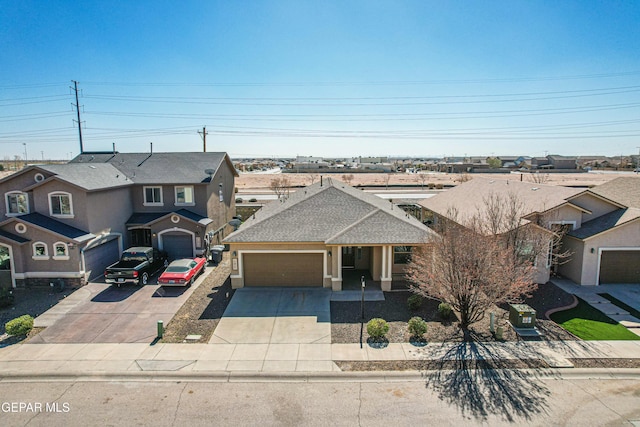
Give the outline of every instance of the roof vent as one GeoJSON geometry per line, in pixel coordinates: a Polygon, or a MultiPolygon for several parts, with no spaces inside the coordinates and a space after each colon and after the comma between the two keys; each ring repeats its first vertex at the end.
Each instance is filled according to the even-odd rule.
{"type": "Polygon", "coordinates": [[[536,191],[540,188],[537,187],[534,187],[530,190],[535,191],[536,191]]]}

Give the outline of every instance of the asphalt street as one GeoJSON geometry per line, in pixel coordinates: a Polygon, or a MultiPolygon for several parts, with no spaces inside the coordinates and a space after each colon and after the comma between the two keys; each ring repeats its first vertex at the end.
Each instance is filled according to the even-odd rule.
{"type": "Polygon", "coordinates": [[[517,388],[508,386],[507,378],[492,379],[493,371],[487,371],[478,378],[461,379],[459,388],[440,377],[430,377],[409,381],[378,381],[373,380],[322,382],[293,382],[275,381],[255,382],[248,378],[237,383],[173,379],[129,382],[92,380],[68,381],[0,382],[0,426],[152,425],[157,426],[242,426],[246,425],[319,426],[512,425],[572,425],[589,426],[612,425],[640,425],[640,378],[631,379],[575,375],[542,378],[534,375],[525,381],[515,381],[517,388]]]}

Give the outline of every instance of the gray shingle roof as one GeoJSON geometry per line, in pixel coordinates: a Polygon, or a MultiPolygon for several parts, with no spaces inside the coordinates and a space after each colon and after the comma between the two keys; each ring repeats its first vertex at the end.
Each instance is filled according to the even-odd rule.
{"type": "Polygon", "coordinates": [[[626,209],[619,209],[599,217],[587,222],[583,223],[581,227],[568,233],[568,235],[579,239],[585,239],[596,235],[615,227],[620,226],[636,219],[640,218],[640,209],[632,208],[628,208],[626,209]]]}
{"type": "Polygon", "coordinates": [[[91,239],[95,237],[95,235],[63,223],[54,219],[38,213],[32,213],[12,218],[12,220],[20,221],[30,223],[32,224],[48,230],[59,235],[75,240],[77,242],[83,242],[91,239]]]}
{"type": "Polygon", "coordinates": [[[193,184],[209,182],[209,175],[204,171],[210,169],[216,171],[227,158],[227,154],[223,152],[199,152],[195,153],[181,152],[163,153],[159,151],[152,154],[148,153],[95,153],[85,153],[78,156],[71,161],[72,164],[94,165],[107,163],[118,169],[131,180],[138,184],[193,184]]]}
{"type": "Polygon", "coordinates": [[[640,208],[640,177],[620,177],[590,189],[591,192],[628,207],[640,208]]]}
{"type": "Polygon", "coordinates": [[[433,232],[417,220],[389,202],[378,197],[353,188],[339,181],[331,179],[325,179],[322,185],[318,183],[297,191],[285,202],[274,202],[267,205],[224,240],[228,243],[239,242],[322,242],[334,244],[386,244],[399,243],[403,244],[424,242],[433,232]]]}
{"type": "Polygon", "coordinates": [[[55,174],[57,178],[87,190],[92,191],[123,186],[126,186],[134,184],[123,173],[110,164],[72,164],[42,165],[37,167],[55,174]]]}

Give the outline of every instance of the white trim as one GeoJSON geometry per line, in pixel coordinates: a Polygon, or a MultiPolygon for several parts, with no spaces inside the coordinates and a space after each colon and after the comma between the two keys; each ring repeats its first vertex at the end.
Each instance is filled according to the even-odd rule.
{"type": "Polygon", "coordinates": [[[52,245],[53,249],[53,253],[52,258],[55,260],[68,260],[69,258],[69,248],[66,242],[59,241],[57,242],[56,242],[52,245]],[[61,244],[64,248],[64,255],[57,255],[57,252],[56,247],[61,244]]]}
{"type": "Polygon", "coordinates": [[[27,226],[23,223],[18,222],[14,227],[15,231],[19,233],[19,234],[23,234],[27,232],[27,226]]]}
{"type": "Polygon", "coordinates": [[[175,228],[167,229],[163,230],[157,233],[158,242],[158,246],[159,250],[164,250],[164,244],[163,240],[162,235],[168,232],[182,232],[191,235],[192,243],[192,253],[196,255],[195,237],[195,233],[191,231],[185,229],[174,227],[175,228]]]}
{"type": "Polygon", "coordinates": [[[38,271],[38,272],[15,273],[15,279],[40,278],[80,278],[84,277],[85,273],[84,271],[76,272],[42,272],[38,271]]]}
{"type": "Polygon", "coordinates": [[[172,223],[176,224],[180,222],[180,216],[175,214],[174,214],[170,216],[170,219],[172,223]]]}
{"type": "Polygon", "coordinates": [[[595,286],[599,286],[601,266],[601,260],[603,251],[640,251],[640,247],[599,247],[598,250],[598,255],[596,275],[595,286]]]}
{"type": "Polygon", "coordinates": [[[75,217],[74,213],[73,204],[72,194],[67,192],[61,191],[54,191],[47,194],[50,216],[57,218],[73,218],[75,217]],[[53,196],[68,196],[69,200],[70,214],[54,214],[53,212],[51,198],[53,196]]]}
{"type": "Polygon", "coordinates": [[[14,288],[16,288],[16,275],[12,248],[9,244],[0,243],[0,246],[4,247],[8,249],[10,265],[10,269],[12,286],[14,288]]]}
{"type": "Polygon", "coordinates": [[[547,248],[546,261],[546,268],[548,269],[550,268],[552,264],[553,254],[553,240],[551,239],[547,248]]]}
{"type": "Polygon", "coordinates": [[[13,217],[31,213],[30,212],[29,197],[27,193],[17,190],[13,190],[5,193],[4,198],[5,198],[6,216],[9,217],[13,217]],[[26,200],[26,212],[20,212],[16,213],[10,212],[10,204],[8,198],[11,195],[24,195],[26,200]]]}
{"type": "Polygon", "coordinates": [[[325,249],[321,250],[272,250],[265,249],[265,250],[237,250],[238,270],[239,274],[229,276],[232,278],[239,279],[243,279],[243,255],[247,253],[323,253],[323,279],[333,278],[328,274],[327,264],[328,250],[325,249]]]}
{"type": "Polygon", "coordinates": [[[39,173],[34,174],[34,181],[37,183],[39,183],[45,180],[45,176],[43,174],[38,172],[39,173]]]}
{"type": "Polygon", "coordinates": [[[174,205],[177,206],[195,206],[195,195],[194,186],[192,185],[177,185],[179,186],[174,186],[174,205]],[[183,189],[190,188],[191,190],[191,195],[192,201],[190,202],[186,202],[182,203],[177,201],[178,197],[177,198],[177,193],[179,188],[185,188],[183,189]]]}
{"type": "Polygon", "coordinates": [[[35,260],[47,260],[49,259],[48,246],[45,242],[39,241],[35,241],[37,242],[32,243],[32,259],[35,260]],[[44,255],[37,255],[36,248],[37,245],[41,245],[44,246],[44,255]]]}
{"type": "Polygon", "coordinates": [[[143,186],[143,206],[164,206],[163,193],[162,186],[143,186]],[[158,202],[148,202],[146,199],[146,189],[148,189],[149,188],[154,189],[159,187],[160,191],[160,201],[158,202]]]}
{"type": "Polygon", "coordinates": [[[342,246],[339,246],[337,251],[335,251],[339,254],[337,255],[338,257],[337,276],[338,280],[342,280],[342,246]]]}

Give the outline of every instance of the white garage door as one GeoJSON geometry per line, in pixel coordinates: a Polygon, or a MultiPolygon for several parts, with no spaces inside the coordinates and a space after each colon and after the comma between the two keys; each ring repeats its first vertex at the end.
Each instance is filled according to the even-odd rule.
{"type": "Polygon", "coordinates": [[[84,251],[85,269],[88,274],[89,272],[89,280],[92,280],[103,275],[105,268],[119,260],[119,248],[118,239],[114,237],[114,239],[84,251]]]}
{"type": "Polygon", "coordinates": [[[167,252],[170,260],[185,258],[190,258],[194,257],[192,236],[189,234],[181,232],[170,232],[162,234],[163,250],[167,252]]]}

